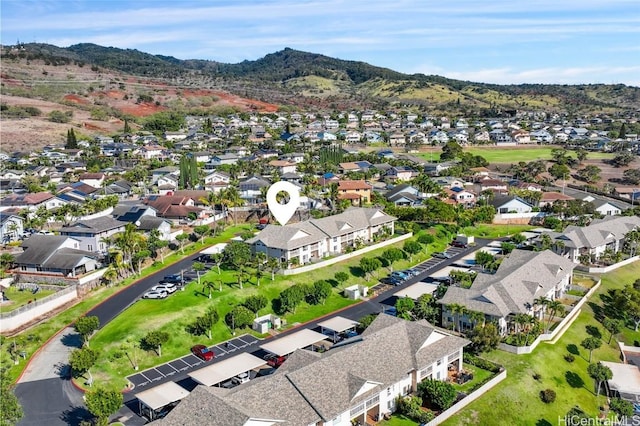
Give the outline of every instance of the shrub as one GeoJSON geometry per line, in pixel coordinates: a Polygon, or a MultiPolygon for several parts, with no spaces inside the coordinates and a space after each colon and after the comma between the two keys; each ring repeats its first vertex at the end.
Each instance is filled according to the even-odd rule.
{"type": "Polygon", "coordinates": [[[455,388],[449,383],[438,380],[429,379],[422,382],[418,385],[418,393],[425,399],[427,399],[440,409],[445,410],[451,406],[455,402],[457,395],[455,388]]]}
{"type": "Polygon", "coordinates": [[[622,417],[632,417],[634,410],[633,403],[623,400],[619,398],[612,398],[610,404],[611,410],[615,412],[617,416],[622,417]]]}
{"type": "Polygon", "coordinates": [[[434,236],[430,234],[421,234],[417,239],[418,242],[425,245],[430,244],[432,244],[435,240],[434,236]]]}
{"type": "Polygon", "coordinates": [[[543,402],[548,404],[554,402],[556,398],[556,392],[552,389],[546,389],[540,392],[540,397],[543,402]]]}
{"type": "Polygon", "coordinates": [[[533,379],[537,381],[541,381],[542,379],[542,375],[538,373],[534,373],[532,377],[533,377],[533,379]]]}
{"type": "Polygon", "coordinates": [[[485,359],[481,358],[465,352],[463,356],[463,359],[465,363],[472,365],[491,372],[496,373],[500,372],[501,366],[485,359]]]}
{"type": "Polygon", "coordinates": [[[564,357],[565,360],[570,363],[574,362],[575,358],[572,354],[566,354],[564,357]]]}

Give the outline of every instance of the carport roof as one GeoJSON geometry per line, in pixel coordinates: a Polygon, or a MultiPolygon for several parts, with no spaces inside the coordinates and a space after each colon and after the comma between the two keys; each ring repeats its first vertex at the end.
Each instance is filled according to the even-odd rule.
{"type": "Polygon", "coordinates": [[[195,371],[188,374],[192,379],[201,384],[207,386],[212,386],[229,379],[235,376],[266,364],[266,361],[248,353],[242,353],[237,355],[195,371]]]}
{"type": "Polygon", "coordinates": [[[222,253],[227,244],[225,243],[218,243],[201,251],[200,254],[210,254],[208,255],[222,253]]]}
{"type": "Polygon", "coordinates": [[[284,356],[289,354],[298,349],[302,349],[326,339],[327,336],[309,329],[305,329],[282,338],[279,338],[270,342],[260,346],[264,350],[278,356],[284,356]]]}
{"type": "Polygon", "coordinates": [[[359,322],[340,316],[336,316],[325,321],[318,323],[320,327],[331,330],[337,333],[340,333],[353,328],[359,324],[359,322]]]}
{"type": "Polygon", "coordinates": [[[439,287],[434,284],[422,282],[418,282],[410,286],[395,293],[396,296],[400,298],[403,297],[409,297],[412,299],[416,300],[424,294],[433,294],[435,290],[439,287]]]}
{"type": "Polygon", "coordinates": [[[174,382],[170,381],[136,394],[137,399],[146,406],[153,410],[156,410],[184,398],[189,395],[189,391],[188,391],[174,382]]]}
{"type": "Polygon", "coordinates": [[[640,367],[630,364],[626,364],[602,361],[602,364],[610,368],[612,372],[612,379],[608,380],[608,383],[611,389],[615,389],[621,394],[640,395],[640,367]]]}

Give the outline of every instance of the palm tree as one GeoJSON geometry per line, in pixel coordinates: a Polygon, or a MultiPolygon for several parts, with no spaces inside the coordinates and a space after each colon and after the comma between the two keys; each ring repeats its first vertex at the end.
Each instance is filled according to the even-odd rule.
{"type": "Polygon", "coordinates": [[[116,280],[118,276],[118,272],[116,268],[112,265],[110,265],[105,271],[103,274],[102,279],[107,282],[107,286],[109,286],[116,280]]]}
{"type": "Polygon", "coordinates": [[[557,300],[552,300],[548,302],[547,307],[548,307],[550,311],[549,316],[547,323],[546,331],[548,332],[551,322],[557,313],[564,313],[565,309],[564,305],[559,301],[557,300]]]}
{"type": "Polygon", "coordinates": [[[267,259],[267,268],[270,270],[271,274],[271,280],[274,281],[275,279],[275,273],[280,267],[280,263],[278,259],[274,257],[271,257],[267,259]]]}
{"type": "Polygon", "coordinates": [[[131,271],[135,272],[132,265],[132,256],[135,251],[143,247],[145,240],[144,236],[138,232],[134,223],[128,223],[125,227],[124,231],[114,235],[113,244],[122,254],[124,264],[131,267],[131,271]]]}
{"type": "Polygon", "coordinates": [[[203,292],[205,292],[205,290],[208,290],[208,298],[211,299],[212,297],[212,292],[215,288],[215,286],[214,282],[210,281],[204,281],[203,284],[203,292]]]}
{"type": "Polygon", "coordinates": [[[516,333],[520,333],[524,328],[525,325],[528,324],[530,316],[526,314],[520,313],[519,313],[515,315],[514,320],[513,320],[516,325],[516,333]]]}
{"type": "Polygon", "coordinates": [[[331,183],[329,187],[329,199],[331,203],[331,209],[333,213],[337,208],[337,204],[339,193],[338,187],[337,183],[331,183]]]}
{"type": "Polygon", "coordinates": [[[543,315],[550,300],[544,297],[540,297],[535,299],[534,300],[533,304],[534,308],[534,312],[538,313],[541,309],[543,311],[543,315]]]}
{"type": "Polygon", "coordinates": [[[455,303],[453,304],[447,305],[447,309],[453,314],[456,319],[456,321],[454,325],[454,331],[456,330],[455,326],[457,325],[457,331],[461,333],[460,321],[462,313],[463,315],[466,311],[466,307],[460,304],[455,303]]]}
{"type": "Polygon", "coordinates": [[[485,325],[485,317],[484,313],[476,311],[467,311],[467,316],[472,323],[474,328],[476,327],[478,323],[482,322],[482,327],[486,326],[485,325]]]}

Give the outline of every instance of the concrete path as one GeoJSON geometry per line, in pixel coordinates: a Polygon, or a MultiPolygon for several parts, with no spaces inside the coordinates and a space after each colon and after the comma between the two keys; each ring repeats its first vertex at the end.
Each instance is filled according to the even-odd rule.
{"type": "Polygon", "coordinates": [[[81,347],[81,337],[73,328],[67,327],[47,343],[29,363],[18,383],[24,383],[33,381],[64,377],[68,376],[69,365],[68,364],[69,354],[74,350],[81,347]]]}

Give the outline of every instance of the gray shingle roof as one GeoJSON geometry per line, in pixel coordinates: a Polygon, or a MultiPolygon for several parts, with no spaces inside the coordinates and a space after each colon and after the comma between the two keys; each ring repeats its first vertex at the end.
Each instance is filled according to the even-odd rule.
{"type": "Polygon", "coordinates": [[[564,278],[571,274],[576,265],[571,261],[548,250],[537,252],[521,250],[514,250],[502,263],[495,274],[479,274],[470,288],[449,287],[443,298],[438,302],[444,305],[453,304],[460,304],[472,310],[495,316],[507,316],[508,314],[525,313],[535,299],[544,295],[548,292],[564,278]]]}
{"type": "Polygon", "coordinates": [[[117,220],[109,216],[104,216],[96,218],[78,221],[67,227],[64,227],[60,229],[61,234],[72,233],[95,234],[123,227],[128,223],[126,222],[117,220]]]}
{"type": "Polygon", "coordinates": [[[563,240],[567,247],[576,248],[594,248],[623,238],[626,233],[640,226],[640,217],[634,216],[606,216],[605,218],[593,220],[589,225],[584,227],[574,226],[568,226],[563,233],[558,236],[550,234],[550,236],[563,240]]]}
{"type": "Polygon", "coordinates": [[[56,250],[60,248],[69,237],[65,236],[43,235],[34,234],[22,243],[22,245],[24,252],[17,256],[15,260],[17,264],[39,265],[48,259],[56,250]]]}
{"type": "Polygon", "coordinates": [[[187,425],[219,425],[230,426],[243,425],[250,418],[271,419],[281,421],[283,425],[307,425],[330,420],[339,414],[404,378],[413,371],[426,367],[444,356],[463,347],[470,342],[437,329],[425,321],[410,322],[381,313],[360,338],[348,345],[333,349],[320,355],[301,350],[294,352],[275,374],[257,379],[229,390],[216,388],[206,389],[197,388],[158,424],[162,426],[187,425]],[[426,339],[433,333],[441,333],[441,338],[425,346],[426,339]]]}

